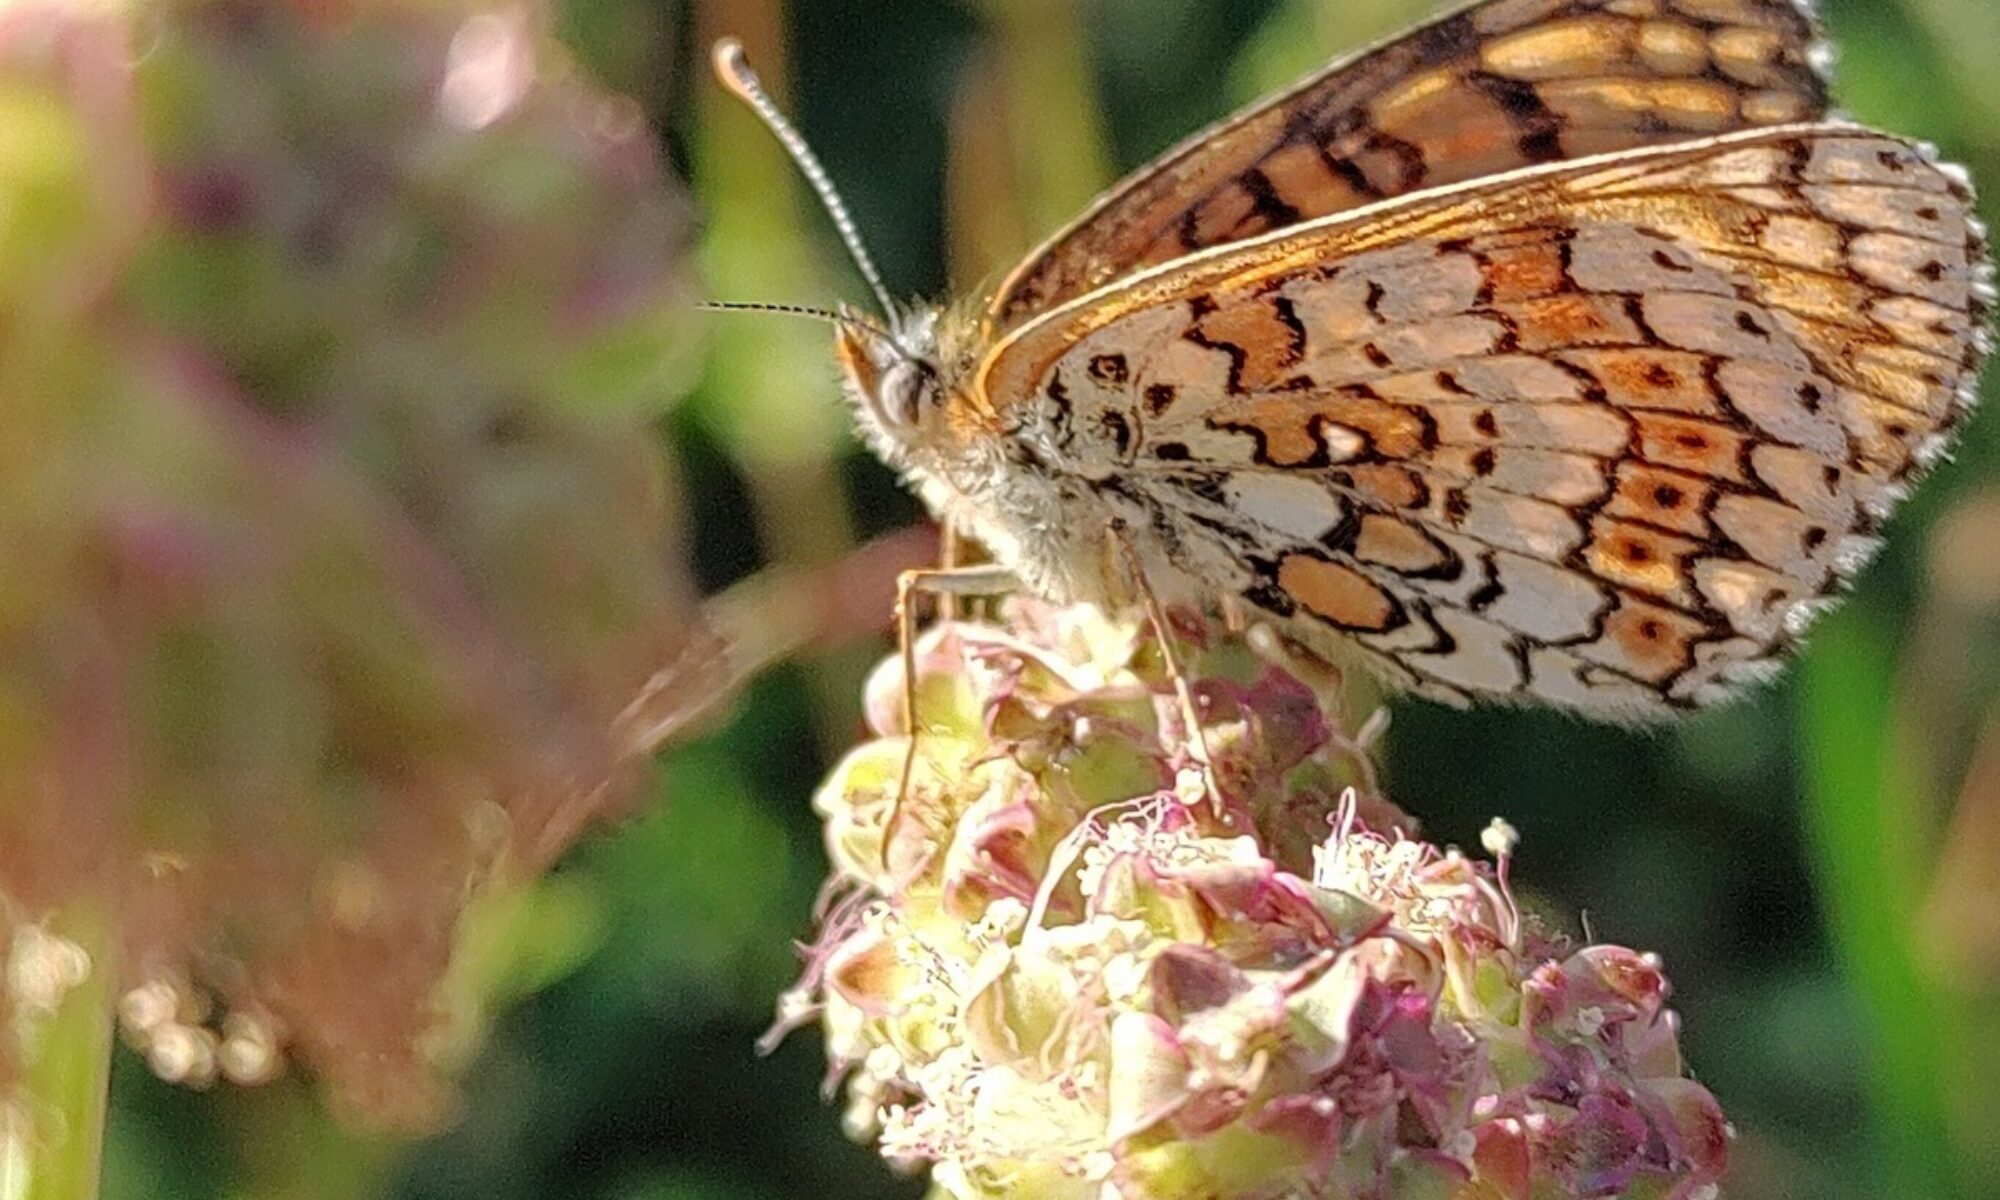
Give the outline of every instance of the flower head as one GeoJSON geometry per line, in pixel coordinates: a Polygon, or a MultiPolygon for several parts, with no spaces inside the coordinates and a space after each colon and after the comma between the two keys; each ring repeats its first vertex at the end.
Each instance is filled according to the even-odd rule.
{"type": "Polygon", "coordinates": [[[1437,1197],[1452,1200],[1710,1196],[1727,1160],[1728,1131],[1712,1096],[1683,1077],[1658,962],[1615,946],[1572,947],[1520,912],[1506,878],[1516,835],[1500,822],[1487,835],[1497,866],[1414,840],[1408,819],[1373,793],[1365,738],[1350,738],[1295,669],[1266,662],[1235,637],[1200,639],[1192,648],[1201,731],[1189,731],[1145,632],[1083,611],[1019,605],[1005,629],[947,623],[921,641],[915,690],[922,731],[909,794],[895,802],[905,752],[901,668],[887,663],[869,688],[875,739],[851,753],[818,795],[844,901],[831,907],[812,972],[787,1007],[795,1019],[817,1008],[849,1097],[848,1128],[896,1161],[929,1165],[944,1196],[975,1198],[1437,1197]],[[1197,767],[1210,759],[1225,802],[1212,804],[1197,767]]]}

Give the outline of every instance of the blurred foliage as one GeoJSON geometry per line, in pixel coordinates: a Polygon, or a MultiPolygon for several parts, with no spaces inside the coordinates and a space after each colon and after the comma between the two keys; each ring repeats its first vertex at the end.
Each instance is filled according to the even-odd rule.
{"type": "MultiPolygon", "coordinates": [[[[1442,842],[1469,842],[1499,812],[1527,834],[1518,876],[1601,938],[1661,950],[1678,985],[1688,1061],[1738,1125],[1734,1195],[1770,1200],[1891,1196],[1975,1200],[2000,1194],[2000,865],[2000,585],[2000,431],[1985,418],[1891,528],[1891,548],[1785,682],[1752,700],[1661,734],[1626,734],[1543,714],[1397,709],[1387,787],[1442,842]]],[[[592,951],[518,1009],[470,1069],[470,1104],[458,1129],[411,1151],[337,1135],[291,1083],[253,1098],[170,1093],[121,1060],[107,1195],[133,1197],[437,1197],[709,1200],[920,1195],[843,1138],[820,1094],[821,1045],[802,1034],[765,1059],[752,1046],[793,970],[786,941],[804,934],[824,860],[806,801],[835,748],[858,731],[861,676],[880,643],[787,667],[756,686],[727,728],[661,762],[658,811],[570,856],[549,911],[519,919],[570,928],[572,953],[592,951]]],[[[1423,15],[1426,0],[571,0],[558,28],[606,83],[646,103],[705,207],[710,288],[724,298],[825,302],[862,293],[771,144],[706,82],[704,45],[722,31],[739,33],[842,183],[896,290],[932,294],[989,279],[1091,189],[1233,105],[1344,48],[1423,15]]],[[[916,510],[844,436],[822,330],[748,320],[723,326],[704,387],[661,431],[685,462],[698,569],[712,589],[773,563],[835,559],[860,538],[909,523],[916,510]]],[[[1988,0],[1827,0],[1828,17],[1846,51],[1838,94],[1867,121],[1934,138],[1984,180],[2000,180],[2000,35],[1988,0]]],[[[35,115],[0,105],[0,151],[29,144],[35,115]]]]}
{"type": "MultiPolygon", "coordinates": [[[[616,725],[643,685],[691,639],[695,601],[651,424],[683,393],[697,342],[687,265],[688,211],[634,105],[565,74],[533,11],[384,3],[358,12],[233,0],[155,6],[131,18],[114,6],[26,1],[0,9],[0,597],[0,915],[10,979],[33,966],[32,933],[51,913],[89,909],[95,993],[164,1077],[261,1083],[280,1041],[307,1064],[340,1110],[373,1124],[430,1129],[450,1112],[437,1061],[479,1018],[465,1005],[441,1028],[432,998],[477,885],[503,880],[491,921],[547,935],[554,898],[513,891],[593,821],[622,810],[635,757],[616,725]]],[[[518,935],[460,965],[475,977],[510,975],[536,940],[518,935]]]]}

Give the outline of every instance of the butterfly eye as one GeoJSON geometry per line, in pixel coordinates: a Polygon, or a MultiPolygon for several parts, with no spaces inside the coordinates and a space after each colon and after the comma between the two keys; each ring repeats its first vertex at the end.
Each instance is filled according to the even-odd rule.
{"type": "Polygon", "coordinates": [[[941,385],[935,370],[927,363],[915,360],[896,362],[881,379],[879,400],[882,417],[892,426],[905,428],[917,426],[926,408],[937,400],[941,385]]]}

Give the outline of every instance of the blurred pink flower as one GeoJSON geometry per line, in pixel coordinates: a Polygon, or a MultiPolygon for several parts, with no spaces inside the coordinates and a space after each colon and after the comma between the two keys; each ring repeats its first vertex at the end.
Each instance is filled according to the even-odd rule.
{"type": "Polygon", "coordinates": [[[431,1043],[445,1017],[436,994],[469,900],[489,883],[532,876],[591,823],[623,811],[637,769],[626,707],[654,672],[701,640],[668,487],[649,427],[684,389],[693,350],[685,209],[637,112],[560,60],[532,7],[383,0],[356,4],[202,0],[141,7],[25,0],[0,18],[0,563],[0,930],[19,939],[79,895],[102,899],[120,931],[126,1035],[163,1074],[189,1082],[268,1079],[287,1048],[369,1121],[427,1127],[448,1108],[431,1043]]]}

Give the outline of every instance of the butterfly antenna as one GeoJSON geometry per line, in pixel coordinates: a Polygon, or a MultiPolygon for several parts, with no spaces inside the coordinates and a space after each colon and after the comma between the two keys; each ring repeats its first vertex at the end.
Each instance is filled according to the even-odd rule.
{"type": "Polygon", "coordinates": [[[829,310],[797,305],[755,302],[705,302],[696,306],[703,311],[728,314],[736,313],[768,314],[808,319],[838,326],[856,326],[875,334],[886,341],[893,342],[895,337],[889,330],[867,319],[829,310]]]}
{"type": "Polygon", "coordinates": [[[857,227],[836,187],[813,151],[772,100],[748,62],[742,43],[733,37],[718,41],[712,54],[718,79],[757,114],[798,166],[832,220],[853,261],[863,275],[891,325],[899,324],[900,312],[862,240],[857,227]]]}

